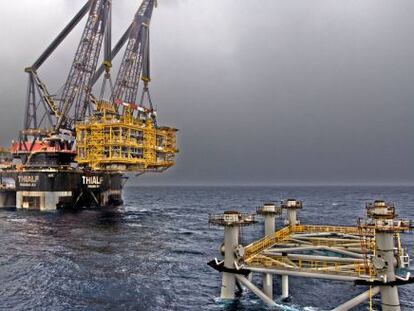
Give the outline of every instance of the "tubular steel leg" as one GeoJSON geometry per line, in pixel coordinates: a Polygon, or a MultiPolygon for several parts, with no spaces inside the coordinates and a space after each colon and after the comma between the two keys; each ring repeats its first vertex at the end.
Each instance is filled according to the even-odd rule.
{"type": "Polygon", "coordinates": [[[221,295],[222,300],[223,299],[234,299],[235,297],[235,288],[236,290],[235,283],[235,275],[232,273],[223,272],[222,275],[221,295]]]}
{"type": "MultiPolygon", "coordinates": [[[[234,251],[238,244],[239,236],[239,226],[225,226],[225,237],[224,246],[225,250],[224,261],[224,266],[230,269],[234,269],[234,262],[236,259],[234,251]]],[[[223,272],[222,274],[221,297],[223,299],[235,299],[235,291],[236,287],[235,280],[235,276],[233,273],[223,272]]]]}
{"type": "Polygon", "coordinates": [[[401,309],[399,299],[398,290],[396,286],[393,287],[389,286],[381,286],[380,288],[381,294],[381,298],[382,310],[385,311],[400,311],[401,309]]]}
{"type": "Polygon", "coordinates": [[[292,225],[293,226],[297,224],[297,213],[296,209],[289,208],[287,214],[288,212],[288,219],[289,225],[292,225]]]}
{"type": "Polygon", "coordinates": [[[263,291],[265,295],[271,299],[273,299],[273,276],[270,274],[267,273],[263,275],[263,291]]]}
{"type": "Polygon", "coordinates": [[[248,279],[251,283],[253,278],[253,273],[249,273],[248,278],[248,279]]]}
{"type": "MultiPolygon", "coordinates": [[[[267,274],[263,274],[263,292],[271,299],[273,299],[273,277],[271,274],[265,273],[267,274]]],[[[275,231],[275,217],[273,214],[269,214],[264,216],[265,234],[265,236],[272,235],[275,231]]]]}
{"type": "Polygon", "coordinates": [[[276,303],[266,295],[258,288],[246,278],[243,276],[239,275],[235,275],[235,276],[237,279],[239,281],[245,286],[249,289],[265,303],[269,306],[276,306],[276,303]]]}
{"type": "Polygon", "coordinates": [[[267,236],[274,233],[275,231],[275,216],[273,215],[265,215],[264,220],[266,221],[264,222],[265,228],[265,236],[267,236]]]}
{"type": "MultiPolygon", "coordinates": [[[[386,273],[388,282],[395,280],[394,253],[394,236],[392,232],[376,232],[377,256],[381,258],[385,261],[387,265],[387,269],[386,273]]],[[[380,287],[382,306],[382,311],[401,311],[398,290],[397,286],[382,286],[380,287]]]]}
{"type": "Polygon", "coordinates": [[[284,301],[284,299],[288,299],[289,295],[289,277],[286,275],[282,275],[281,278],[282,291],[282,295],[281,297],[284,301]]]}

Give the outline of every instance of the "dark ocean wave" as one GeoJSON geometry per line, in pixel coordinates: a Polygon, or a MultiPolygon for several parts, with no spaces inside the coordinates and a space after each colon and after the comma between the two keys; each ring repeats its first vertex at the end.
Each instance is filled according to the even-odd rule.
{"type": "MultiPolygon", "coordinates": [[[[229,303],[218,299],[220,288],[220,275],[205,264],[218,255],[218,249],[223,239],[223,229],[207,226],[208,214],[233,209],[252,213],[257,206],[264,202],[294,197],[303,200],[305,205],[298,215],[303,222],[354,225],[358,216],[364,216],[364,202],[379,198],[394,201],[401,217],[414,219],[414,191],[408,187],[142,187],[125,189],[125,206],[116,209],[96,210],[85,210],[77,212],[61,212],[45,214],[11,210],[0,210],[0,310],[227,310],[268,310],[265,306],[249,292],[244,292],[236,301],[229,303]]],[[[288,304],[279,301],[276,310],[327,310],[361,292],[361,288],[345,283],[306,279],[291,278],[290,285],[291,300],[288,304]]],[[[403,310],[413,310],[414,285],[399,288],[403,310]]],[[[261,236],[263,227],[259,224],[243,229],[242,241],[246,243],[261,236]]],[[[413,254],[414,244],[413,235],[406,235],[403,240],[413,254]]],[[[279,291],[278,281],[275,277],[274,291],[279,291]]],[[[358,310],[367,310],[366,304],[358,310]]]]}

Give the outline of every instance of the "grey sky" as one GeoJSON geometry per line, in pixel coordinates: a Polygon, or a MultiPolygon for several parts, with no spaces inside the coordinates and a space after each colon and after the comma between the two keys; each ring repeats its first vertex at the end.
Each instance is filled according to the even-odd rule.
{"type": "MultiPolygon", "coordinates": [[[[413,0],[255,0],[160,0],[152,22],[152,96],[158,108],[161,123],[180,127],[179,142],[181,151],[176,168],[161,176],[141,177],[137,182],[171,184],[213,183],[250,183],[413,182],[414,134],[414,40],[413,0]]],[[[22,125],[26,79],[23,68],[31,63],[82,5],[85,0],[21,0],[17,2],[0,1],[2,45],[0,93],[3,102],[0,106],[1,144],[6,145],[22,125]]],[[[57,90],[63,83],[79,37],[79,28],[43,67],[40,74],[52,90],[57,90]]],[[[130,22],[139,2],[135,0],[114,0],[116,35],[130,22]]]]}

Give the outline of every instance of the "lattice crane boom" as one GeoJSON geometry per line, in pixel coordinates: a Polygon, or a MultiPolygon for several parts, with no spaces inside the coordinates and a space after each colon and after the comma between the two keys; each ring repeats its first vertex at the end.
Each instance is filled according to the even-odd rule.
{"type": "Polygon", "coordinates": [[[46,49],[32,65],[24,70],[29,74],[29,81],[26,108],[26,112],[24,124],[24,129],[26,130],[31,128],[35,129],[42,124],[42,120],[38,120],[36,97],[36,90],[39,95],[42,102],[45,108],[50,124],[54,124],[51,116],[59,117],[58,107],[53,98],[50,94],[45,84],[41,81],[37,71],[52,54],[61,43],[65,40],[68,35],[76,26],[88,12],[93,1],[94,0],[88,0],[80,10],[57,36],[46,49]]]}
{"type": "Polygon", "coordinates": [[[154,7],[156,5],[156,1],[152,0],[144,0],[137,12],[130,28],[127,46],[121,64],[111,97],[112,102],[118,101],[120,100],[127,103],[136,103],[139,86],[139,82],[143,74],[143,69],[145,61],[149,61],[149,57],[145,57],[149,47],[149,27],[151,20],[154,7]]]}
{"type": "Polygon", "coordinates": [[[105,35],[106,23],[110,10],[111,0],[94,0],[91,6],[86,26],[80,41],[69,75],[65,84],[59,107],[60,115],[55,126],[55,131],[59,131],[62,128],[71,129],[75,122],[84,119],[89,102],[93,81],[93,77],[96,70],[104,36],[105,35]]]}

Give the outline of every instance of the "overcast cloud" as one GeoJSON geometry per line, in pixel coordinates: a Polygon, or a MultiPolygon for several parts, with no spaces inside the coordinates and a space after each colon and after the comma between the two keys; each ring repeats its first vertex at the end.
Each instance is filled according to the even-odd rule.
{"type": "MultiPolygon", "coordinates": [[[[414,151],[414,39],[414,1],[410,0],[191,0],[160,0],[152,21],[152,96],[159,111],[160,123],[178,127],[180,150],[177,166],[165,174],[137,179],[139,183],[167,184],[222,183],[370,183],[412,183],[414,151]]],[[[1,144],[7,146],[22,125],[26,87],[24,67],[30,65],[60,30],[83,4],[82,0],[0,1],[1,58],[0,91],[2,102],[0,106],[1,144]]],[[[53,92],[63,84],[77,45],[81,29],[80,27],[42,68],[40,74],[53,92]]],[[[129,24],[140,1],[132,0],[114,0],[114,38],[129,24]]]]}

